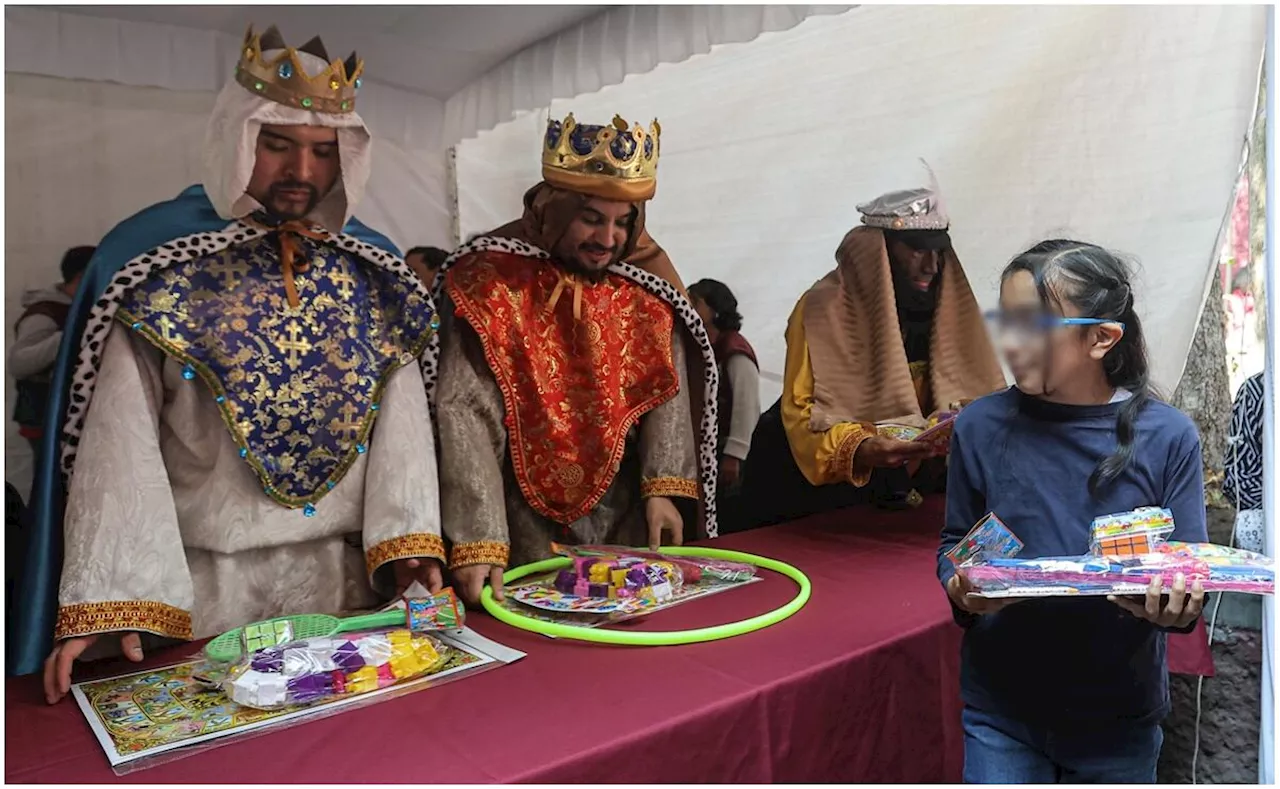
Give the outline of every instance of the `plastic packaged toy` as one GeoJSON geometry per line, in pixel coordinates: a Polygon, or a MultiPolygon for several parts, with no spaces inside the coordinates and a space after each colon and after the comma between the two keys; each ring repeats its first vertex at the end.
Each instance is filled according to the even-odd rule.
{"type": "Polygon", "coordinates": [[[465,619],[465,610],[450,587],[433,596],[404,598],[404,606],[380,612],[342,618],[318,614],[295,615],[256,622],[226,632],[211,640],[205,647],[205,656],[213,662],[232,662],[244,655],[269,647],[320,636],[335,636],[339,634],[401,625],[412,632],[461,630],[465,619]]]}
{"type": "Polygon", "coordinates": [[[1090,554],[1097,556],[1127,557],[1149,553],[1173,532],[1175,526],[1171,511],[1162,508],[1148,507],[1124,513],[1100,517],[1093,521],[1090,554]]]}
{"type": "Polygon", "coordinates": [[[553,552],[571,560],[571,566],[544,580],[515,586],[507,590],[511,599],[521,604],[557,614],[585,615],[617,619],[660,609],[681,600],[710,593],[738,584],[757,580],[754,566],[719,559],[678,557],[659,552],[612,546],[569,546],[552,543],[553,552]]]}
{"type": "Polygon", "coordinates": [[[1166,593],[1170,591],[1177,575],[1183,575],[1187,589],[1197,580],[1205,591],[1226,591],[1265,595],[1274,594],[1274,561],[1268,557],[1240,549],[1205,543],[1168,542],[1165,538],[1175,530],[1171,512],[1160,508],[1143,508],[1094,520],[1089,554],[1075,557],[1044,557],[1024,560],[1008,556],[991,556],[964,567],[964,572],[980,597],[1031,597],[1089,595],[1142,595],[1154,578],[1159,578],[1166,593]]]}
{"type": "Polygon", "coordinates": [[[738,583],[756,577],[756,568],[748,564],[707,558],[677,557],[641,549],[613,546],[586,545],[582,546],[570,546],[552,543],[553,553],[575,559],[575,570],[582,559],[613,561],[639,559],[648,562],[674,565],[680,572],[682,583],[694,584],[706,582],[738,583]]]}
{"type": "Polygon", "coordinates": [[[301,706],[376,690],[427,674],[442,662],[442,647],[432,636],[400,628],[351,636],[321,636],[262,648],[252,652],[231,668],[223,681],[223,689],[234,702],[250,708],[269,710],[301,706]]]}
{"type": "Polygon", "coordinates": [[[954,428],[954,419],[959,414],[958,410],[941,411],[930,417],[925,428],[895,423],[884,423],[876,425],[877,432],[881,435],[902,441],[925,443],[936,453],[945,455],[949,450],[950,441],[954,428]]]}
{"type": "Polygon", "coordinates": [[[996,558],[1010,558],[1017,555],[1023,549],[1023,544],[994,513],[990,513],[981,521],[958,543],[946,554],[954,566],[961,567],[996,558]]]}
{"type": "Polygon", "coordinates": [[[554,582],[554,587],[563,594],[587,598],[610,599],[641,598],[661,602],[671,599],[684,585],[684,575],[676,563],[631,556],[575,556],[573,569],[560,570],[554,582]]]}
{"type": "Polygon", "coordinates": [[[1035,559],[996,559],[966,568],[966,574],[981,597],[1028,597],[1084,595],[1144,595],[1152,578],[1160,578],[1165,592],[1171,591],[1176,575],[1183,574],[1188,590],[1193,582],[1199,581],[1205,591],[1226,591],[1265,595],[1274,594],[1274,562],[1269,558],[1252,552],[1205,543],[1163,542],[1149,552],[1125,557],[1098,556],[1050,557],[1035,559]]]}

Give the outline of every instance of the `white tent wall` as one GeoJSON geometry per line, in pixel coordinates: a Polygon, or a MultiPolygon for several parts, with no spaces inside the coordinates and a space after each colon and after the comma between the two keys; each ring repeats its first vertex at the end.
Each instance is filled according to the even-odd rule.
{"type": "Polygon", "coordinates": [[[664,63],[676,63],[709,51],[716,45],[754,41],[762,33],[788,30],[811,15],[839,14],[851,6],[831,5],[627,5],[613,8],[522,50],[451,96],[446,103],[443,134],[449,145],[510,120],[521,112],[546,106],[551,100],[586,94],[623,81],[627,76],[645,73],[664,63]]]}
{"type": "MultiPolygon", "coordinates": [[[[855,205],[888,190],[925,185],[924,157],[937,173],[952,216],[955,245],[983,307],[996,303],[999,271],[1014,254],[1046,236],[1071,235],[1132,254],[1142,262],[1140,309],[1147,325],[1156,380],[1171,393],[1180,376],[1203,298],[1218,232],[1229,203],[1252,110],[1265,29],[1261,7],[862,6],[841,15],[809,18],[790,30],[658,68],[595,93],[552,103],[549,112],[558,119],[572,110],[580,122],[608,122],[614,113],[645,124],[656,115],[664,125],[658,194],[649,209],[649,225],[687,282],[714,276],[733,287],[762,364],[764,403],[780,393],[785,322],[798,296],[833,265],[833,252],[845,232],[859,221],[855,205]]],[[[522,192],[539,179],[539,146],[547,112],[531,112],[457,146],[460,223],[464,238],[519,216],[522,192]]]]}

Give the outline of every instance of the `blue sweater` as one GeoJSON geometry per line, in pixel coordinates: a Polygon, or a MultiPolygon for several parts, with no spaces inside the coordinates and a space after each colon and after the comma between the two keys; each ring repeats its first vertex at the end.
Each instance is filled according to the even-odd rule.
{"type": "MultiPolygon", "coordinates": [[[[1195,542],[1207,541],[1200,443],[1196,428],[1187,416],[1163,402],[1150,402],[1138,416],[1134,459],[1116,480],[1091,497],[1087,482],[1098,461],[1115,451],[1117,403],[1098,406],[1065,406],[1041,401],[1012,388],[974,402],[958,416],[951,446],[945,522],[939,551],[938,574],[944,585],[955,572],[945,555],[987,512],[994,512],[1024,543],[1021,558],[1087,554],[1093,518],[1148,505],[1171,509],[1177,527],[1171,539],[1195,542]]],[[[974,616],[955,609],[956,621],[965,628],[962,651],[961,688],[965,704],[1035,725],[1090,727],[1161,720],[1169,708],[1165,632],[1119,608],[1104,597],[1036,599],[1017,603],[992,615],[974,616]]]]}

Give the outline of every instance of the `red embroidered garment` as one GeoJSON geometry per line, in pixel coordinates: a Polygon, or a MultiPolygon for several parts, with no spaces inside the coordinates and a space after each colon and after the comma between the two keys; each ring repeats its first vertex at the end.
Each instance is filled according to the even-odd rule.
{"type": "Polygon", "coordinates": [[[609,487],[620,465],[627,433],[642,415],[676,396],[679,383],[672,356],[673,313],[667,303],[622,276],[608,273],[598,284],[574,279],[547,262],[489,250],[458,262],[446,274],[446,288],[459,316],[476,331],[502,394],[515,476],[527,501],[536,512],[565,525],[589,514],[609,487]]]}

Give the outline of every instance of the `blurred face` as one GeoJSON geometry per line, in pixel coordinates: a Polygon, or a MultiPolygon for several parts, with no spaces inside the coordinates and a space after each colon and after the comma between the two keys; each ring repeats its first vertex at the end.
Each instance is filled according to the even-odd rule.
{"type": "Polygon", "coordinates": [[[311,212],[333,187],[341,173],[336,129],[314,126],[283,126],[263,125],[257,140],[254,170],[246,192],[275,216],[282,219],[301,219],[311,212]]]}
{"type": "Polygon", "coordinates": [[[897,268],[899,275],[914,289],[920,292],[927,292],[933,284],[940,270],[942,259],[941,251],[935,250],[918,250],[898,239],[889,239],[886,244],[891,264],[897,268]]]}
{"type": "Polygon", "coordinates": [[[1020,270],[1002,281],[1000,299],[1000,319],[996,328],[998,343],[1020,390],[1029,395],[1038,396],[1070,391],[1095,381],[1101,370],[1100,362],[1124,334],[1118,323],[1084,326],[1061,325],[1059,318],[1082,317],[1077,307],[1063,298],[1060,313],[1045,311],[1033,275],[1020,270]]]}
{"type": "Polygon", "coordinates": [[[619,259],[626,244],[634,222],[634,210],[632,204],[592,198],[583,205],[552,252],[554,257],[578,271],[593,274],[602,272],[619,259]]]}

